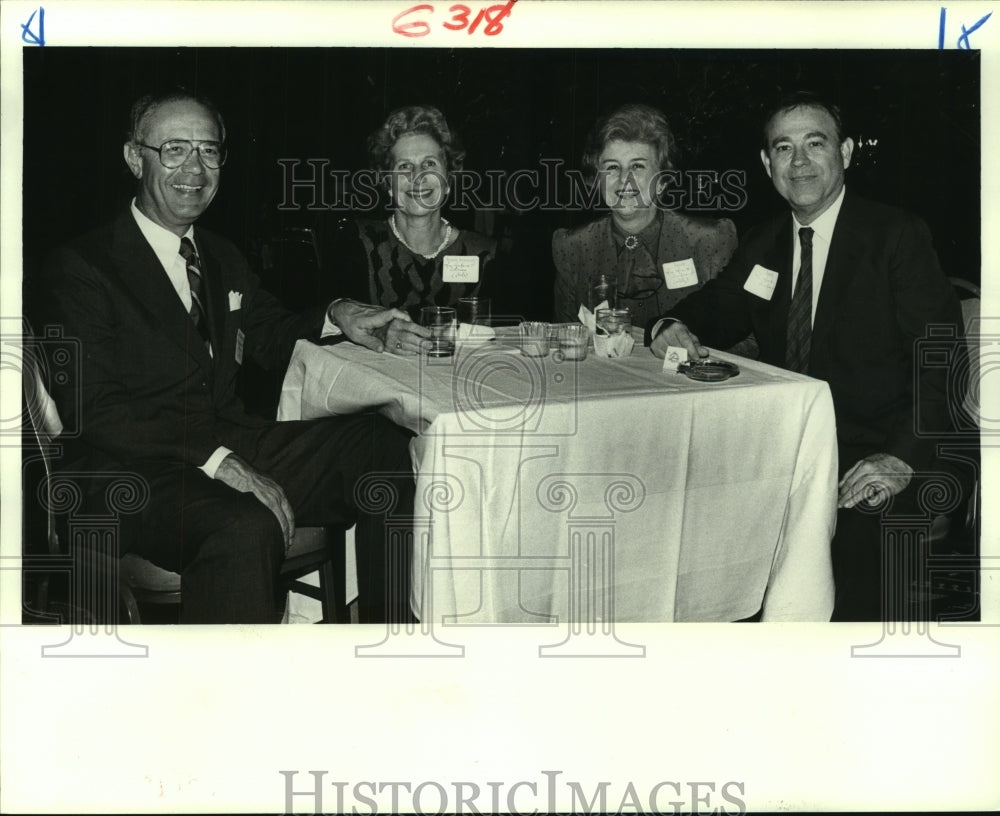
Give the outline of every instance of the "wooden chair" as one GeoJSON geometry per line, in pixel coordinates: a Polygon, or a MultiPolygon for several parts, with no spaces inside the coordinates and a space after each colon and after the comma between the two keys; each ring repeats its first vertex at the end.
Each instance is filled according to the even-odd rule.
{"type": "MultiPolygon", "coordinates": [[[[108,477],[98,473],[57,474],[52,465],[63,449],[57,440],[63,429],[54,403],[50,398],[43,373],[46,365],[39,348],[26,334],[22,351],[23,414],[22,419],[22,473],[23,519],[36,522],[23,524],[23,548],[31,573],[34,608],[26,609],[26,618],[55,621],[60,617],[51,601],[52,576],[58,572],[71,573],[76,569],[95,579],[87,582],[88,588],[100,587],[112,597],[77,599],[73,607],[61,611],[91,623],[124,622],[142,624],[142,607],[181,604],[181,576],[130,552],[118,559],[117,554],[75,544],[71,521],[57,518],[52,484],[74,490],[87,479],[108,477]],[[41,534],[45,540],[41,546],[33,539],[41,534]]],[[[284,590],[304,594],[321,602],[323,623],[350,622],[345,597],[346,559],[346,531],[355,522],[346,518],[337,523],[319,527],[299,527],[278,576],[284,590]],[[319,587],[301,581],[304,576],[319,571],[319,587]]],[[[113,512],[107,516],[107,526],[118,526],[113,512]]],[[[128,474],[117,474],[115,478],[128,482],[128,474]]],[[[117,529],[105,529],[103,533],[117,534],[117,529]]],[[[133,487],[141,489],[137,475],[133,487]]]]}

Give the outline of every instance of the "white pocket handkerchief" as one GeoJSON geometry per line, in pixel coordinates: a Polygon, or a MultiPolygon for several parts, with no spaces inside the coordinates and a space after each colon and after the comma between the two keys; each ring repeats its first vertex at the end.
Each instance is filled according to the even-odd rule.
{"type": "Polygon", "coordinates": [[[231,291],[228,293],[229,307],[229,311],[241,310],[242,292],[231,291]]]}

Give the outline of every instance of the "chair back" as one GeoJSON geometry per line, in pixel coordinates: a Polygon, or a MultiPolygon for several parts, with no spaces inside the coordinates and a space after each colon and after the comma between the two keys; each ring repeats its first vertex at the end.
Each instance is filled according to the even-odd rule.
{"type": "Polygon", "coordinates": [[[48,369],[42,347],[30,333],[30,328],[27,324],[21,341],[23,414],[22,412],[22,532],[25,541],[31,516],[39,509],[44,513],[48,553],[55,554],[61,551],[52,507],[51,494],[52,461],[61,451],[61,446],[54,442],[64,430],[57,408],[46,387],[48,369]],[[32,464],[37,464],[40,459],[43,469],[41,476],[36,478],[32,464]],[[37,503],[31,503],[30,496],[38,499],[37,503]]]}
{"type": "Polygon", "coordinates": [[[981,290],[977,285],[960,278],[949,278],[958,296],[962,312],[964,332],[968,357],[968,388],[962,402],[962,411],[973,427],[979,427],[980,417],[979,379],[980,335],[981,290]]]}

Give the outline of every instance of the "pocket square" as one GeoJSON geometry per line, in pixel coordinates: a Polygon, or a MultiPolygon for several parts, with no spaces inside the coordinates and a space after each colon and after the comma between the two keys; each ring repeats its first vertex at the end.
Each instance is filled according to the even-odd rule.
{"type": "Polygon", "coordinates": [[[229,307],[229,311],[241,310],[242,292],[231,291],[228,293],[229,307]]]}

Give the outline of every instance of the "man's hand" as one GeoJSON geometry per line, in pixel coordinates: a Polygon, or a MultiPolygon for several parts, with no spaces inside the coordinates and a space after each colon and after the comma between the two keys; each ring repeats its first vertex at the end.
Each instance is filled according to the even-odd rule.
{"type": "Polygon", "coordinates": [[[407,314],[397,309],[387,309],[357,302],[349,299],[343,299],[331,304],[328,310],[328,317],[351,341],[381,353],[391,342],[393,348],[398,341],[387,341],[387,332],[392,321],[412,322],[407,314]]]}
{"type": "Polygon", "coordinates": [[[690,332],[686,326],[679,321],[673,321],[660,331],[652,341],[650,348],[653,354],[659,358],[663,358],[666,353],[668,346],[682,347],[686,349],[691,360],[707,357],[709,353],[705,347],[701,346],[696,335],[690,332]]]}
{"type": "Polygon", "coordinates": [[[240,492],[251,492],[276,516],[281,528],[287,552],[295,531],[294,514],[282,488],[272,479],[257,471],[247,462],[235,454],[230,453],[223,460],[216,471],[215,478],[240,492]]]}
{"type": "Polygon", "coordinates": [[[413,355],[419,353],[421,346],[431,335],[430,329],[419,325],[408,318],[404,320],[395,319],[387,325],[384,339],[386,352],[401,355],[413,355]]]}
{"type": "Polygon", "coordinates": [[[871,455],[859,461],[845,473],[839,484],[838,508],[851,508],[863,501],[873,505],[899,493],[907,487],[913,475],[913,469],[897,457],[884,453],[871,455]]]}

